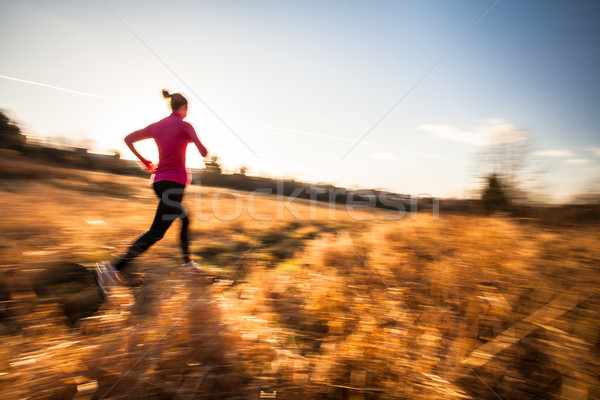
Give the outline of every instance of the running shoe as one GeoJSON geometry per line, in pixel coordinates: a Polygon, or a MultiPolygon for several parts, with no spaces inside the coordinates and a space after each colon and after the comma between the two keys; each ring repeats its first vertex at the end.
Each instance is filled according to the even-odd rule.
{"type": "Polygon", "coordinates": [[[119,272],[114,268],[110,262],[105,261],[96,263],[96,267],[94,271],[96,282],[100,290],[102,297],[105,298],[109,296],[112,288],[122,284],[123,280],[119,272]]]}
{"type": "Polygon", "coordinates": [[[196,262],[192,261],[190,261],[182,265],[182,271],[185,273],[201,273],[205,272],[205,270],[199,266],[196,262]]]}

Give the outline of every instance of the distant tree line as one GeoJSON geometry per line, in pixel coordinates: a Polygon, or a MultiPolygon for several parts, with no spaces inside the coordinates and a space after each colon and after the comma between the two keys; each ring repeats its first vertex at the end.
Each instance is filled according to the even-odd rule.
{"type": "Polygon", "coordinates": [[[21,132],[19,127],[9,119],[4,112],[0,109],[0,146],[3,148],[18,150],[22,149],[26,142],[26,138],[21,132]]]}
{"type": "MultiPolygon", "coordinates": [[[[404,211],[410,211],[416,204],[409,196],[375,190],[354,191],[331,185],[318,185],[292,180],[280,180],[271,178],[250,176],[246,175],[247,168],[243,167],[236,173],[230,174],[224,173],[217,157],[213,156],[205,164],[205,168],[192,170],[192,184],[221,187],[245,191],[258,191],[262,193],[319,201],[378,207],[388,209],[404,211]]],[[[16,124],[11,121],[5,114],[1,112],[2,123],[0,134],[2,139],[0,147],[7,148],[20,151],[23,155],[40,159],[64,167],[97,170],[126,175],[147,176],[147,172],[141,169],[135,161],[123,160],[118,153],[111,155],[90,153],[86,148],[66,146],[57,147],[38,143],[28,142],[16,124]]]]}
{"type": "MultiPolygon", "coordinates": [[[[410,196],[379,190],[350,190],[329,184],[319,184],[303,182],[289,179],[283,180],[264,177],[246,175],[247,169],[242,167],[238,173],[224,174],[216,156],[205,163],[205,168],[192,170],[193,184],[227,188],[244,191],[259,191],[260,193],[278,195],[294,198],[326,202],[369,206],[392,210],[409,211],[417,205],[417,199],[412,200],[410,196]]],[[[421,210],[427,201],[419,200],[421,210]]]]}
{"type": "MultiPolygon", "coordinates": [[[[546,220],[554,223],[561,221],[586,222],[600,222],[599,206],[577,206],[533,207],[518,201],[524,198],[523,192],[517,188],[518,174],[524,164],[525,152],[521,147],[514,149],[504,145],[495,147],[483,156],[480,164],[484,179],[479,200],[447,199],[440,203],[429,196],[421,198],[379,190],[352,190],[328,184],[318,184],[247,175],[247,168],[241,167],[237,173],[224,173],[218,158],[214,156],[205,162],[205,169],[192,169],[192,184],[227,188],[244,191],[259,191],[260,193],[333,203],[361,205],[408,212],[415,210],[428,212],[435,209],[443,213],[478,213],[491,214],[502,212],[517,218],[546,220]]],[[[147,177],[147,172],[138,166],[138,162],[121,159],[118,152],[109,155],[90,153],[85,147],[54,146],[28,141],[16,123],[10,120],[4,112],[0,109],[0,148],[10,149],[19,152],[23,155],[64,167],[104,171],[112,173],[147,177]]]]}

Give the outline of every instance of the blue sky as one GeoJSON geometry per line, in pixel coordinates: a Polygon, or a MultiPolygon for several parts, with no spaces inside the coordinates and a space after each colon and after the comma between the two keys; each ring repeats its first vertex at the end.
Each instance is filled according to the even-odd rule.
{"type": "MultiPolygon", "coordinates": [[[[600,3],[591,1],[372,1],[273,1],[155,2],[109,1],[4,1],[0,14],[0,106],[23,125],[26,134],[41,137],[62,136],[105,152],[115,148],[130,157],[121,140],[126,134],[159,119],[169,113],[159,91],[164,87],[185,94],[191,102],[188,118],[211,153],[218,154],[228,170],[248,166],[251,174],[267,174],[360,187],[379,187],[410,194],[429,193],[435,196],[467,196],[476,185],[474,156],[499,137],[516,141],[531,138],[531,164],[546,171],[541,176],[548,199],[563,200],[577,192],[600,189],[600,136],[598,126],[600,82],[600,3]]],[[[189,164],[200,165],[201,157],[190,151],[189,164]]],[[[147,154],[154,154],[151,146],[141,146],[147,154]]]]}

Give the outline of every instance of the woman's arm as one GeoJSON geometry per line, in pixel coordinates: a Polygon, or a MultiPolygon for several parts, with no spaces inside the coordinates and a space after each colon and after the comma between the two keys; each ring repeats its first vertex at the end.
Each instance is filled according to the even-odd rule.
{"type": "Polygon", "coordinates": [[[154,173],[156,168],[153,163],[145,159],[134,147],[134,143],[142,140],[152,138],[149,127],[147,127],[140,130],[134,132],[126,136],[124,139],[125,142],[134,155],[145,165],[147,169],[150,173],[154,173]]]}
{"type": "Polygon", "coordinates": [[[200,141],[192,125],[190,123],[189,126],[189,133],[188,131],[189,138],[196,146],[202,157],[206,157],[208,153],[207,149],[205,147],[200,141]]]}

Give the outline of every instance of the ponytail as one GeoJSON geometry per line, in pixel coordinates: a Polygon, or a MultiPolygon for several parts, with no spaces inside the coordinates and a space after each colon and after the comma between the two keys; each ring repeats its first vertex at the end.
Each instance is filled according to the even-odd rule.
{"type": "Polygon", "coordinates": [[[170,104],[172,111],[176,112],[183,106],[188,104],[187,100],[184,96],[179,93],[175,93],[171,94],[166,89],[162,89],[162,94],[165,99],[170,99],[170,104]]]}

